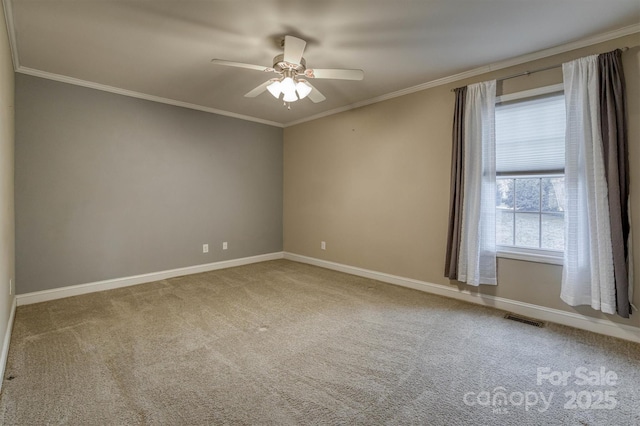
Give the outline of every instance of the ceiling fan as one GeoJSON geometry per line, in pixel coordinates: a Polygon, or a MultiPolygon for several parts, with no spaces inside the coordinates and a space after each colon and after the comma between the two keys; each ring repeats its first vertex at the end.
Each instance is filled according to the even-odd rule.
{"type": "Polygon", "coordinates": [[[220,65],[242,68],[265,72],[273,72],[279,75],[267,81],[245,94],[244,97],[253,98],[268,90],[276,99],[282,99],[286,105],[308,96],[312,102],[317,103],[326,100],[325,96],[309,83],[308,79],[325,79],[360,80],[364,79],[364,71],[356,69],[316,69],[306,68],[306,61],[302,56],[307,43],[299,38],[287,35],[283,40],[284,53],[274,57],[272,67],[267,67],[218,59],[212,59],[212,63],[220,65]]]}

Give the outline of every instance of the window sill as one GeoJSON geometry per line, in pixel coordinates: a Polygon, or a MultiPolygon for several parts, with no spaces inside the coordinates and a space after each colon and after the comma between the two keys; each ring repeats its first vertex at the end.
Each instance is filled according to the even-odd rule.
{"type": "Polygon", "coordinates": [[[563,256],[561,252],[557,254],[553,253],[537,253],[521,250],[503,247],[498,249],[497,253],[497,257],[502,258],[519,260],[540,263],[559,265],[563,265],[563,256]]]}

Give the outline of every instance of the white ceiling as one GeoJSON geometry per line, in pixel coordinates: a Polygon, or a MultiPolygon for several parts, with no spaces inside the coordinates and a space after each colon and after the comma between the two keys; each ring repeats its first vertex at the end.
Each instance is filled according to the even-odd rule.
{"type": "Polygon", "coordinates": [[[177,0],[169,1],[119,0],[5,0],[18,71],[40,75],[48,73],[121,89],[151,96],[284,124],[360,103],[418,85],[490,64],[631,26],[636,32],[640,22],[640,0],[403,0],[213,0],[209,1],[177,0]],[[328,98],[316,105],[306,99],[293,103],[289,111],[267,92],[254,99],[244,98],[244,94],[274,75],[255,71],[217,66],[209,62],[213,58],[271,66],[273,57],[281,52],[279,41],[287,34],[305,39],[308,44],[304,55],[310,68],[359,68],[365,71],[364,81],[313,80],[313,84],[328,98]]]}

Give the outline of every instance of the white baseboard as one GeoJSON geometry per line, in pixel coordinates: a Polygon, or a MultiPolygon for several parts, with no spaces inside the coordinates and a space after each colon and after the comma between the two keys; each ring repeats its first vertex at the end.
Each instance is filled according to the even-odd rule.
{"type": "Polygon", "coordinates": [[[0,392],[4,381],[4,375],[8,358],[10,342],[17,304],[17,300],[14,296],[13,300],[5,334],[2,345],[2,349],[0,355],[0,392]]]}
{"type": "Polygon", "coordinates": [[[16,295],[17,305],[19,306],[42,302],[74,296],[146,283],[180,276],[205,272],[283,258],[284,256],[283,252],[275,252],[266,254],[211,263],[180,268],[144,274],[101,281],[53,289],[16,295]]]}
{"type": "Polygon", "coordinates": [[[284,258],[290,260],[317,266],[388,283],[477,304],[515,313],[542,320],[589,331],[596,333],[640,343],[640,328],[619,324],[601,319],[588,317],[574,313],[527,303],[494,296],[472,293],[467,290],[461,290],[456,287],[426,282],[346,265],[286,252],[284,258]]]}
{"type": "MultiPolygon", "coordinates": [[[[615,323],[602,319],[587,317],[579,314],[494,296],[472,293],[467,290],[461,290],[456,287],[422,281],[351,266],[286,252],[277,252],[267,254],[175,269],[78,285],[17,295],[14,301],[9,325],[13,325],[16,304],[20,306],[84,294],[135,285],[179,276],[204,272],[283,258],[372,279],[485,306],[516,313],[538,319],[640,343],[640,328],[615,323]]],[[[0,368],[4,368],[12,329],[9,327],[5,336],[3,351],[0,358],[0,368]]]]}

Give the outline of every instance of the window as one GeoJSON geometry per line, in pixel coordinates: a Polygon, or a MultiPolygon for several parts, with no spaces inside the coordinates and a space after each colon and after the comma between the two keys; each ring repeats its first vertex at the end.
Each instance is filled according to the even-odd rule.
{"type": "Polygon", "coordinates": [[[561,258],[564,245],[564,188],[565,106],[563,92],[531,96],[525,92],[522,96],[501,97],[496,107],[496,241],[499,251],[549,258],[561,258]]]}
{"type": "Polygon", "coordinates": [[[564,191],[564,177],[556,176],[497,178],[496,210],[497,230],[497,237],[496,241],[497,245],[545,249],[562,251],[564,247],[564,212],[562,206],[562,199],[564,191]]]}

